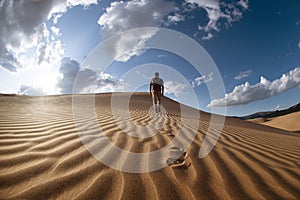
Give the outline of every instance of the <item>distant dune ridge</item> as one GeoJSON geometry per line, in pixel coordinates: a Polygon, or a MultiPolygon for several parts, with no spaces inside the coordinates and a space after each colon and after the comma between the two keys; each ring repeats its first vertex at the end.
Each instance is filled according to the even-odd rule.
{"type": "Polygon", "coordinates": [[[281,116],[289,114],[300,111],[300,103],[297,104],[286,109],[273,111],[258,112],[256,113],[241,117],[239,118],[247,120],[249,119],[264,118],[272,118],[281,116]]]}
{"type": "Polygon", "coordinates": [[[299,124],[300,116],[300,103],[286,109],[273,111],[260,112],[252,114],[247,116],[241,117],[239,118],[243,119],[256,123],[263,124],[268,126],[293,132],[296,132],[300,133],[300,122],[299,124]]]}
{"type": "MultiPolygon", "coordinates": [[[[195,138],[183,156],[186,164],[180,167],[169,166],[154,172],[137,174],[119,171],[106,166],[93,157],[84,146],[76,130],[72,113],[72,95],[37,97],[6,95],[0,95],[0,199],[300,199],[300,134],[282,130],[233,118],[226,117],[224,128],[217,144],[208,156],[203,159],[198,158],[199,150],[203,142],[211,118],[210,114],[200,111],[200,119],[195,138]]],[[[154,151],[167,145],[177,135],[180,125],[180,104],[164,96],[162,103],[166,111],[163,125],[157,134],[147,138],[141,138],[130,136],[120,129],[117,125],[111,110],[111,93],[95,95],[95,100],[97,120],[107,138],[118,147],[132,152],[143,153],[154,151]]],[[[130,99],[129,106],[129,111],[132,121],[137,124],[146,126],[150,120],[148,113],[152,105],[151,99],[148,93],[134,93],[130,99]]],[[[86,126],[87,132],[86,137],[90,138],[91,145],[96,136],[97,126],[86,126]]],[[[121,102],[124,97],[125,93],[120,93],[116,96],[121,102]]],[[[187,128],[184,133],[188,138],[192,129],[187,128]]],[[[133,130],[125,124],[122,130],[133,130]]],[[[101,151],[102,145],[94,147],[101,151]]],[[[157,158],[167,161],[168,157],[157,158]]],[[[154,123],[161,123],[159,117],[154,123]]],[[[133,163],[141,166],[145,163],[133,163]]],[[[139,134],[139,129],[134,130],[139,134]]],[[[120,107],[120,115],[123,108],[120,107]]]]}
{"type": "Polygon", "coordinates": [[[297,132],[300,133],[300,111],[296,112],[276,117],[270,118],[259,118],[247,120],[249,121],[257,123],[266,125],[268,126],[293,132],[297,132]]]}

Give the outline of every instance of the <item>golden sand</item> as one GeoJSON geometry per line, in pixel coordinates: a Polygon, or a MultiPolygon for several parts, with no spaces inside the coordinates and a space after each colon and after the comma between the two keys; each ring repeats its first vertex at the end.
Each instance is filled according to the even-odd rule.
{"type": "Polygon", "coordinates": [[[292,113],[285,115],[272,118],[264,119],[261,118],[248,120],[256,123],[263,124],[268,126],[293,132],[297,132],[300,133],[300,112],[296,112],[292,113]]]}
{"type": "MultiPolygon", "coordinates": [[[[199,150],[202,144],[211,118],[210,114],[199,111],[201,116],[196,136],[185,156],[186,165],[179,167],[168,166],[160,170],[147,173],[127,173],[110,168],[101,163],[90,154],[81,141],[74,124],[72,112],[72,95],[42,97],[6,96],[1,95],[0,100],[0,199],[124,199],[273,199],[300,199],[300,135],[262,125],[231,118],[226,118],[226,123],[217,144],[210,154],[203,159],[198,158],[199,150]]],[[[117,126],[111,111],[110,99],[112,94],[101,94],[96,96],[97,119],[107,137],[116,145],[123,149],[137,153],[153,151],[167,145],[177,132],[180,125],[180,105],[176,102],[163,97],[162,103],[167,112],[163,127],[158,134],[148,138],[141,139],[130,136],[117,126]]],[[[152,102],[148,93],[135,93],[130,100],[129,111],[133,122],[142,125],[149,123],[149,112],[152,102]]],[[[124,94],[120,93],[117,98],[122,100],[124,94]]],[[[187,128],[185,134],[190,134],[187,128]]],[[[94,137],[91,132],[90,137],[94,137]]]]}

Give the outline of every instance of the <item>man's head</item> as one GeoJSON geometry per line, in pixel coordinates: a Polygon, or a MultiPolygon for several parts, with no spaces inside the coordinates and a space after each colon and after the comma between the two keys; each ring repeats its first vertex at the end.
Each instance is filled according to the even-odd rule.
{"type": "Polygon", "coordinates": [[[158,77],[159,76],[159,72],[155,72],[155,76],[158,77]]]}

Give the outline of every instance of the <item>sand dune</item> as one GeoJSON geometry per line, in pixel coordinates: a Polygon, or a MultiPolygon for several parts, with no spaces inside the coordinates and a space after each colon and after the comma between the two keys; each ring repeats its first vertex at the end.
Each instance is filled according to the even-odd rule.
{"type": "Polygon", "coordinates": [[[266,125],[272,127],[294,132],[299,132],[300,134],[300,125],[299,121],[300,117],[300,112],[296,112],[292,113],[285,115],[272,118],[264,119],[261,118],[248,120],[249,121],[257,123],[266,125]]]}
{"type": "MultiPolygon", "coordinates": [[[[111,107],[111,93],[96,95],[95,99],[96,111],[96,119],[106,137],[115,145],[130,152],[141,153],[153,152],[169,145],[171,140],[178,134],[179,126],[183,131],[182,142],[190,140],[192,131],[196,129],[197,133],[191,145],[187,147],[186,154],[181,156],[185,163],[181,167],[168,166],[156,171],[145,173],[131,173],[115,170],[99,162],[85,147],[95,148],[95,154],[100,155],[113,164],[121,164],[127,162],[130,157],[118,155],[100,139],[97,131],[99,127],[92,123],[90,116],[86,116],[80,123],[80,128],[85,131],[85,135],[80,138],[75,125],[72,110],[72,95],[41,97],[11,96],[4,95],[0,97],[0,199],[300,199],[300,135],[253,123],[231,118],[226,118],[226,123],[217,144],[208,156],[202,159],[198,158],[199,149],[203,143],[211,118],[209,113],[200,112],[199,127],[193,127],[195,120],[192,116],[186,115],[182,118],[179,104],[167,98],[162,99],[165,110],[164,116],[152,116],[148,114],[152,104],[148,93],[134,93],[129,102],[130,121],[126,116],[127,110],[121,104],[127,94],[115,94],[116,100],[120,102],[120,107],[115,110],[113,115],[111,107]],[[158,134],[146,137],[152,132],[159,127],[158,134]],[[131,133],[143,136],[143,138],[127,135],[131,133]],[[116,123],[116,116],[120,124],[116,123]],[[182,123],[183,118],[187,123],[182,123]]],[[[182,154],[175,149],[169,149],[167,153],[152,161],[147,160],[137,163],[131,163],[136,167],[150,167],[154,162],[163,163],[176,154],[182,154]]]]}

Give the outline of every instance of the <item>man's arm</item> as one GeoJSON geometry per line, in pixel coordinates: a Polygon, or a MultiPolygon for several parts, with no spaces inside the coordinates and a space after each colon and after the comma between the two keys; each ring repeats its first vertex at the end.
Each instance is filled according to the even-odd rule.
{"type": "Polygon", "coordinates": [[[150,88],[149,89],[150,97],[152,94],[151,93],[152,87],[152,83],[150,83],[150,88]]]}
{"type": "Polygon", "coordinates": [[[164,85],[161,85],[162,89],[162,96],[164,96],[164,85]]]}

